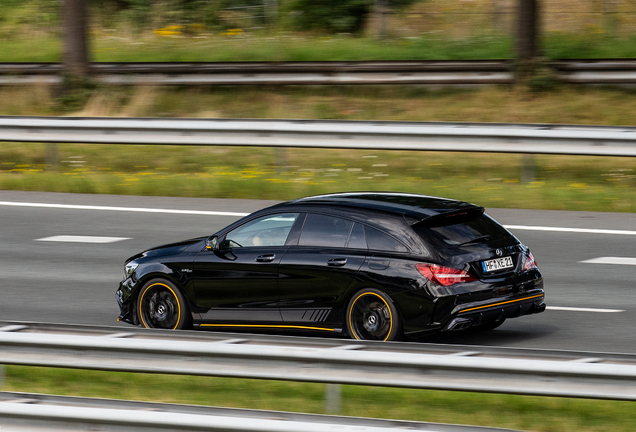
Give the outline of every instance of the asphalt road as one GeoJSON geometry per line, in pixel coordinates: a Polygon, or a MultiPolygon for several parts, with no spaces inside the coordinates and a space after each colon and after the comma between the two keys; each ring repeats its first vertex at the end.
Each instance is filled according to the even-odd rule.
{"type": "MultiPolygon", "coordinates": [[[[207,212],[248,213],[274,203],[270,201],[86,195],[0,191],[0,284],[1,290],[0,319],[29,321],[128,326],[117,322],[118,310],[114,294],[123,272],[122,265],[126,258],[148,247],[213,233],[239,217],[235,215],[194,214],[140,211],[135,209],[193,210],[207,212]],[[86,243],[40,240],[52,236],[92,236],[126,238],[112,243],[86,243]],[[68,208],[13,205],[7,203],[61,204],[68,208]],[[106,210],[102,207],[126,207],[131,211],[106,210]],[[81,206],[97,206],[101,209],[86,209],[81,206]]],[[[636,214],[488,209],[488,213],[507,226],[573,228],[569,231],[548,231],[513,228],[512,232],[531,248],[544,275],[549,309],[543,314],[510,320],[497,330],[481,334],[446,334],[430,338],[431,342],[636,353],[636,264],[636,234],[588,232],[584,230],[611,230],[636,231],[636,214]],[[581,262],[602,257],[633,258],[626,264],[602,264],[581,262]]]]}

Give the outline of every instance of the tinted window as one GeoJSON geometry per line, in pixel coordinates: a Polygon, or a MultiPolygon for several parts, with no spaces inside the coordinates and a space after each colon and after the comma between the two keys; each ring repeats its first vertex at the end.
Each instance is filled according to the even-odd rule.
{"type": "Polygon", "coordinates": [[[288,235],[298,215],[297,213],[285,213],[266,216],[251,221],[233,230],[226,235],[224,245],[230,247],[276,246],[284,246],[288,235]]]}
{"type": "Polygon", "coordinates": [[[357,249],[367,249],[367,243],[365,237],[364,229],[362,224],[355,223],[348,242],[347,247],[357,249]]]}
{"type": "Polygon", "coordinates": [[[450,217],[446,220],[442,221],[437,221],[434,226],[415,226],[414,229],[420,236],[430,241],[438,247],[445,248],[475,242],[485,242],[509,238],[512,236],[501,225],[483,213],[479,212],[457,217],[450,217]]]}
{"type": "Polygon", "coordinates": [[[339,218],[330,216],[314,214],[308,214],[300,236],[299,245],[310,246],[345,247],[354,222],[339,218]]]}
{"type": "Polygon", "coordinates": [[[399,252],[407,252],[408,250],[406,247],[396,240],[388,235],[376,229],[366,226],[364,228],[366,236],[366,239],[369,249],[375,250],[399,252]]]}

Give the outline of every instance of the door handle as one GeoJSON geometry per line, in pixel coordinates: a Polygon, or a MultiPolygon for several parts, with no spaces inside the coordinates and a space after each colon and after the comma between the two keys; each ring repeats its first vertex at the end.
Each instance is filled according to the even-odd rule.
{"type": "Polygon", "coordinates": [[[347,261],[347,259],[345,258],[335,258],[327,261],[327,264],[330,266],[342,266],[346,265],[347,261]]]}
{"type": "Polygon", "coordinates": [[[274,254],[268,254],[266,255],[261,255],[256,258],[256,261],[259,262],[272,262],[276,257],[276,255],[274,254]]]}

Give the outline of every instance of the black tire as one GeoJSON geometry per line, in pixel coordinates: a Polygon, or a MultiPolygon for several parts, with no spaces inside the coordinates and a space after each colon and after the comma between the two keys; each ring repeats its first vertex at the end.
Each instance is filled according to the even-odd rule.
{"type": "Polygon", "coordinates": [[[493,330],[497,328],[502,325],[505,321],[505,319],[503,319],[499,321],[494,321],[483,324],[481,324],[471,328],[473,331],[477,331],[481,332],[493,330]]]}
{"type": "Polygon", "coordinates": [[[357,292],[351,299],[347,307],[346,322],[347,330],[350,337],[359,340],[377,340],[386,341],[397,340],[401,335],[401,324],[398,310],[385,293],[375,289],[364,289],[357,292]]]}
{"type": "Polygon", "coordinates": [[[172,283],[164,279],[153,279],[146,283],[142,288],[139,294],[137,302],[137,309],[141,325],[147,328],[173,329],[182,329],[189,328],[191,324],[191,315],[187,304],[179,289],[172,283]]]}

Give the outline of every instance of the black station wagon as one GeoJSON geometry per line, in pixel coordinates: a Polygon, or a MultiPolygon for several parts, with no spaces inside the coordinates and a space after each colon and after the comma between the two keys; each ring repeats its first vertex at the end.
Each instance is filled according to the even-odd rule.
{"type": "Polygon", "coordinates": [[[483,207],[461,201],[411,194],[370,192],[323,195],[289,201],[255,212],[212,235],[154,248],[126,260],[124,278],[117,291],[117,300],[121,310],[120,320],[150,328],[179,329],[189,328],[260,331],[296,331],[332,334],[363,340],[392,340],[417,337],[436,332],[495,328],[509,318],[543,312],[545,308],[542,276],[529,249],[501,225],[484,213],[483,207]]]}

